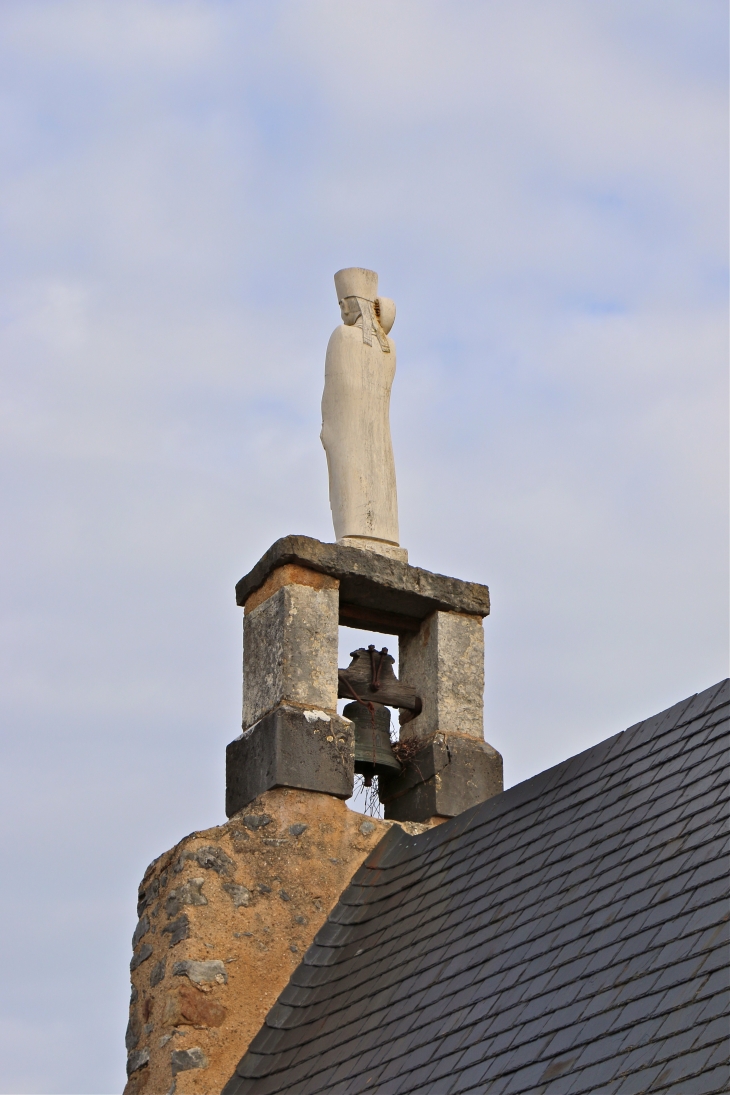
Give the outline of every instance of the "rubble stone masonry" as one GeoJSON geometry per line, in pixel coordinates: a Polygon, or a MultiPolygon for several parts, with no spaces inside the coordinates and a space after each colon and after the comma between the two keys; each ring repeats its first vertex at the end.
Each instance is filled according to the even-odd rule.
{"type": "MultiPolygon", "coordinates": [[[[132,991],[127,1035],[128,1077],[124,1095],[208,1095],[220,1091],[353,874],[393,823],[352,812],[340,798],[314,792],[277,788],[262,795],[224,825],[191,834],[151,864],[141,884],[131,966],[132,991]]],[[[400,823],[408,832],[423,832],[424,824],[400,823]]]]}

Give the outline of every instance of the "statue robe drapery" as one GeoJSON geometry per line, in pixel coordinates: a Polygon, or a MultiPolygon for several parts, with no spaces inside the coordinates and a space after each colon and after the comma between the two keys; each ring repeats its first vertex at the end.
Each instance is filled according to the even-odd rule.
{"type": "Polygon", "coordinates": [[[326,355],[321,439],[327,455],[330,501],[337,541],[347,536],[369,537],[397,545],[399,541],[398,516],[395,470],[389,421],[390,396],[396,365],[395,343],[387,337],[390,352],[384,352],[375,337],[370,346],[363,340],[362,318],[354,325],[340,325],[330,337],[326,355]]]}

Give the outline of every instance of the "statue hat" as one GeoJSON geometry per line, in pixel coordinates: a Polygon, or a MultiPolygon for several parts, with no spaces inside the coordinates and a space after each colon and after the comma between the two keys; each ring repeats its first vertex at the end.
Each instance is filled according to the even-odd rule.
{"type": "Polygon", "coordinates": [[[353,297],[372,302],[378,297],[378,274],[373,271],[361,268],[346,268],[335,273],[334,278],[338,301],[342,300],[348,297],[353,297]]]}

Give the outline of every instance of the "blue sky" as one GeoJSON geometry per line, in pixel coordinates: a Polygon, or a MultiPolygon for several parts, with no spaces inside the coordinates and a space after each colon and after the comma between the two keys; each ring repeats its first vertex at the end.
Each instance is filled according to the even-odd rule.
{"type": "Polygon", "coordinates": [[[82,0],[6,0],[0,9],[0,304],[2,527],[3,1010],[0,1091],[10,1093],[120,1092],[136,885],[149,861],[190,831],[223,820],[223,749],[240,727],[241,622],[232,587],[273,541],[291,531],[331,540],[325,459],[318,440],[324,349],[339,316],[331,275],[347,264],[378,269],[382,293],[397,300],[398,367],[392,409],[403,541],[415,565],[490,584],[494,611],[486,623],[486,737],[504,754],[507,783],[514,783],[722,678],[727,672],[727,9],[720,0],[400,0],[388,3],[82,0]]]}

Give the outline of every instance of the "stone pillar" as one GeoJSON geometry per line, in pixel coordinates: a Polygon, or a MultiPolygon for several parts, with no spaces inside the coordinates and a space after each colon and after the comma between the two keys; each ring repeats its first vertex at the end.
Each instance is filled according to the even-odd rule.
{"type": "Polygon", "coordinates": [[[260,589],[251,595],[244,606],[243,713],[243,731],[282,704],[336,715],[337,695],[339,591],[339,580],[299,566],[289,564],[276,569],[260,589]]]}
{"type": "Polygon", "coordinates": [[[244,606],[244,646],[243,735],[227,746],[226,813],[230,818],[263,793],[279,786],[327,793],[344,799],[352,794],[354,774],[354,743],[351,723],[337,715],[339,581],[335,578],[292,563],[275,568],[263,584],[248,597],[244,606]]]}
{"type": "Polygon", "coordinates": [[[421,737],[426,738],[437,732],[456,733],[483,740],[484,642],[482,621],[480,617],[458,613],[437,611],[424,620],[418,633],[401,636],[399,643],[399,679],[415,688],[423,703],[422,714],[402,727],[401,738],[421,737]]]}
{"type": "Polygon", "coordinates": [[[415,688],[422,700],[423,708],[419,716],[401,725],[400,740],[411,744],[402,773],[394,777],[381,777],[378,790],[388,819],[419,821],[453,816],[501,791],[503,787],[502,759],[499,753],[483,740],[484,653],[482,617],[463,613],[436,611],[427,617],[416,634],[402,634],[399,643],[399,679],[415,688]]]}

